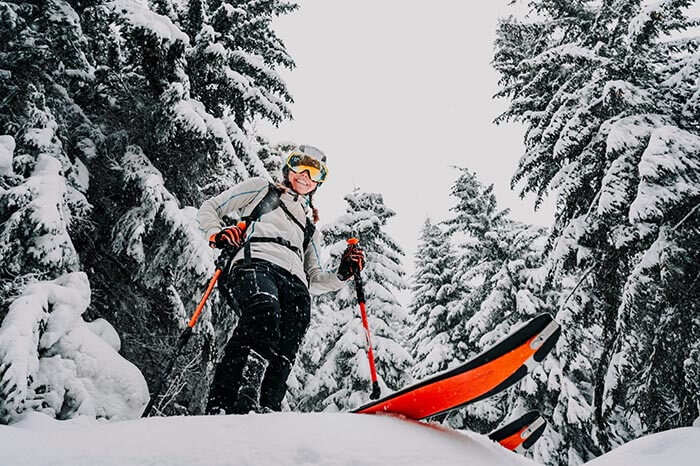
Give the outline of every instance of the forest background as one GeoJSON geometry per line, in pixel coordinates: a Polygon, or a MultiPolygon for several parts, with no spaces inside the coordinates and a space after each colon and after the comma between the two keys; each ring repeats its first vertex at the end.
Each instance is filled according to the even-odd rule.
{"type": "MultiPolygon", "coordinates": [[[[527,225],[498,205],[493,186],[482,183],[465,161],[449,180],[452,208],[447,218],[411,219],[420,240],[411,259],[386,227],[396,215],[379,192],[347,191],[343,215],[325,212],[322,228],[332,270],[349,234],[359,235],[367,252],[367,297],[379,371],[386,391],[473,357],[531,315],[550,311],[565,328],[554,354],[512,391],[442,418],[451,427],[485,431],[529,408],[541,409],[551,425],[530,454],[548,464],[579,464],[635,437],[693,423],[700,405],[700,250],[700,55],[690,1],[575,1],[540,0],[519,4],[529,15],[503,18],[497,25],[493,64],[499,74],[498,95],[509,104],[495,122],[516,121],[525,127],[523,154],[514,173],[503,173],[517,191],[540,202],[553,195],[555,219],[545,227],[527,225]],[[411,288],[411,304],[403,307],[398,295],[411,288]],[[415,262],[408,277],[405,262],[415,262]]],[[[273,27],[272,18],[295,13],[296,5],[276,0],[147,0],[82,1],[0,1],[0,279],[0,419],[9,424],[31,409],[62,419],[83,415],[113,420],[137,416],[213,270],[213,255],[192,219],[203,199],[251,176],[276,177],[289,144],[269,141],[260,120],[275,125],[291,118],[292,95],[279,71],[295,64],[273,27]]],[[[368,373],[363,348],[364,336],[350,288],[314,301],[314,319],[291,381],[287,410],[343,410],[366,399],[368,373]]],[[[201,414],[215,361],[236,319],[215,296],[157,406],[161,414],[201,414]]],[[[439,87],[441,70],[428,66],[439,87]]]]}

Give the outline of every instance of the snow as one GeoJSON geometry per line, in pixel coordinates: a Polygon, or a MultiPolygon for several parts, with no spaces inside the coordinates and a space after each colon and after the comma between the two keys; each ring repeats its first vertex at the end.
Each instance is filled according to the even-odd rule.
{"type": "MultiPolygon", "coordinates": [[[[74,164],[75,173],[70,179],[74,182],[77,189],[84,193],[89,189],[90,174],[88,169],[84,163],[80,159],[76,158],[74,164]]],[[[82,141],[88,141],[92,142],[91,140],[87,139],[82,141]]],[[[93,147],[94,149],[94,142],[93,147]]]]}
{"type": "Polygon", "coordinates": [[[26,287],[23,294],[10,304],[8,313],[0,328],[0,416],[12,421],[23,411],[38,403],[47,414],[68,418],[78,415],[119,420],[138,418],[148,400],[148,387],[140,371],[117,353],[118,339],[114,330],[105,320],[89,324],[81,318],[90,303],[91,293],[87,275],[82,272],[67,273],[53,281],[37,282],[26,287]]]}
{"type": "Polygon", "coordinates": [[[662,465],[685,466],[697,465],[700,454],[700,428],[694,427],[687,427],[663,432],[637,439],[608,453],[588,463],[591,466],[633,465],[638,466],[653,466],[662,465]]]}
{"type": "Polygon", "coordinates": [[[112,8],[116,11],[120,11],[129,22],[135,27],[140,27],[162,39],[174,42],[179,40],[189,46],[189,37],[182,31],[167,17],[156,13],[152,11],[145,0],[115,0],[106,5],[112,8]]]}
{"type": "Polygon", "coordinates": [[[54,143],[55,130],[57,129],[57,125],[53,121],[45,127],[41,128],[31,128],[27,130],[24,136],[24,141],[31,144],[40,149],[50,149],[54,143]]]}
{"type": "Polygon", "coordinates": [[[634,39],[643,34],[645,29],[649,23],[653,23],[656,19],[654,18],[663,14],[665,8],[674,0],[661,0],[645,5],[637,15],[631,19],[628,28],[628,40],[633,43],[634,39]]]}
{"type": "Polygon", "coordinates": [[[13,174],[13,168],[12,163],[13,153],[15,149],[15,141],[13,137],[6,135],[2,135],[0,138],[0,176],[9,176],[13,174]]]}
{"type": "Polygon", "coordinates": [[[207,46],[205,50],[205,53],[215,55],[223,59],[227,59],[227,51],[223,44],[219,43],[214,43],[207,46]]]}
{"type": "Polygon", "coordinates": [[[642,156],[639,166],[639,173],[641,180],[637,191],[637,195],[630,207],[629,216],[630,222],[649,221],[661,217],[675,206],[683,203],[684,199],[691,199],[700,194],[700,188],[698,184],[697,175],[700,171],[700,163],[697,158],[700,153],[700,137],[672,126],[664,126],[653,130],[648,145],[642,156]]]}
{"type": "MultiPolygon", "coordinates": [[[[321,464],[326,465],[396,465],[409,466],[470,464],[484,466],[534,465],[539,464],[504,449],[480,434],[454,431],[437,426],[425,425],[388,416],[376,416],[339,413],[284,413],[238,416],[221,416],[161,417],[108,423],[82,417],[67,421],[57,421],[39,413],[29,413],[19,422],[10,426],[0,426],[0,449],[3,453],[3,463],[18,466],[43,465],[157,465],[249,465],[264,466],[321,464]],[[41,448],[35,448],[40,437],[41,448]]],[[[611,466],[615,465],[656,466],[661,465],[694,466],[700,453],[700,427],[687,427],[647,436],[620,447],[586,464],[593,466],[611,466]]]]}
{"type": "Polygon", "coordinates": [[[257,465],[383,465],[421,466],[430,465],[497,465],[501,466],[532,465],[536,463],[508,451],[479,434],[464,435],[390,417],[348,414],[310,414],[284,413],[263,415],[157,418],[111,423],[88,422],[81,419],[66,422],[54,421],[34,412],[16,425],[0,428],[0,449],[3,453],[3,464],[22,465],[157,465],[257,465]],[[36,448],[38,436],[41,436],[41,448],[36,448]]]}
{"type": "Polygon", "coordinates": [[[617,100],[621,100],[625,102],[625,104],[633,107],[637,106],[639,107],[652,105],[653,101],[652,97],[649,92],[623,80],[614,80],[606,82],[602,94],[609,103],[617,100]]]}
{"type": "Polygon", "coordinates": [[[99,318],[91,322],[87,323],[87,328],[93,332],[96,335],[100,337],[113,348],[117,353],[121,348],[121,340],[117,332],[109,322],[101,318],[99,318]]]}
{"type": "Polygon", "coordinates": [[[542,53],[531,59],[523,60],[522,65],[524,66],[537,67],[549,62],[556,61],[573,61],[579,59],[587,60],[593,62],[598,62],[602,65],[607,64],[609,60],[597,54],[591,49],[573,44],[565,44],[560,46],[554,47],[542,53]]]}
{"type": "Polygon", "coordinates": [[[207,125],[204,119],[200,114],[206,112],[204,105],[197,101],[193,100],[180,100],[172,107],[175,114],[175,121],[179,121],[183,122],[186,128],[197,133],[201,136],[206,136],[208,129],[207,125]]]}
{"type": "Polygon", "coordinates": [[[51,21],[58,23],[65,22],[73,27],[80,27],[80,18],[73,8],[67,2],[60,0],[54,0],[50,5],[51,10],[48,16],[51,21]]]}

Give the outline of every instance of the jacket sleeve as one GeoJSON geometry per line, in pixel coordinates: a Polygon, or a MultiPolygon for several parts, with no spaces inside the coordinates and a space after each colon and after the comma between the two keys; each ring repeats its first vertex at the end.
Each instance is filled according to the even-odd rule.
{"type": "Polygon", "coordinates": [[[310,293],[315,295],[338,290],[344,286],[347,282],[339,279],[335,271],[327,271],[322,269],[320,263],[321,263],[319,246],[320,242],[320,233],[316,230],[306,249],[304,264],[309,283],[309,289],[310,293]]]}
{"type": "Polygon", "coordinates": [[[264,195],[264,191],[269,185],[268,181],[261,177],[255,177],[238,184],[216,196],[204,201],[196,216],[199,228],[207,240],[211,235],[220,231],[224,226],[222,222],[222,217],[234,213],[238,213],[260,195],[264,195]]]}

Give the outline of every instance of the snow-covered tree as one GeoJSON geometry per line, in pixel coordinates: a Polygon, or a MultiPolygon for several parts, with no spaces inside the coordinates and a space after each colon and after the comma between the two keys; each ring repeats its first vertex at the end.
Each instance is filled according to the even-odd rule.
{"type": "Polygon", "coordinates": [[[690,424],[695,418],[698,397],[697,386],[690,376],[699,369],[692,364],[692,348],[700,336],[700,303],[697,288],[700,283],[700,246],[700,222],[697,217],[700,206],[700,137],[675,127],[666,126],[654,130],[639,163],[640,180],[635,199],[630,207],[629,217],[633,224],[653,225],[658,229],[649,248],[637,253],[635,267],[624,285],[617,323],[619,332],[605,390],[604,409],[619,418],[625,432],[660,431],[676,425],[690,424]],[[673,419],[683,412],[679,420],[673,419]]]}
{"type": "MultiPolygon", "coordinates": [[[[396,390],[407,384],[413,359],[401,343],[410,324],[409,316],[399,303],[395,294],[407,287],[401,262],[404,254],[400,247],[384,230],[388,220],[396,214],[385,205],[381,195],[356,191],[344,197],[348,204],[346,213],[322,229],[325,244],[330,247],[331,257],[327,268],[333,270],[337,268],[340,256],[346,247],[348,238],[357,237],[368,261],[362,274],[366,299],[366,307],[378,378],[383,391],[396,390]]],[[[366,335],[361,319],[353,281],[333,296],[321,302],[314,310],[311,328],[303,346],[296,373],[310,373],[314,375],[297,377],[304,383],[292,402],[300,409],[318,411],[323,410],[336,411],[356,407],[367,401],[372,386],[366,344],[366,335]]]]}
{"type": "Polygon", "coordinates": [[[415,321],[408,343],[415,363],[411,372],[413,377],[418,380],[444,370],[454,363],[455,340],[454,329],[459,327],[459,322],[455,320],[455,313],[451,312],[456,300],[455,285],[453,278],[455,259],[449,236],[437,225],[426,219],[422,229],[415,257],[415,272],[412,278],[412,301],[409,309],[415,321]]]}
{"type": "MultiPolygon", "coordinates": [[[[498,273],[512,248],[506,235],[510,230],[511,224],[507,217],[508,210],[499,210],[492,186],[484,186],[469,169],[460,168],[458,177],[451,188],[451,195],[456,198],[457,204],[450,209],[455,215],[446,221],[447,230],[457,243],[457,260],[453,276],[454,284],[459,293],[457,310],[460,314],[461,351],[459,355],[463,358],[484,348],[478,341],[489,327],[498,323],[503,330],[514,322],[497,321],[504,316],[502,311],[496,316],[484,314],[478,311],[498,282],[498,273]]],[[[513,309],[514,302],[505,302],[496,306],[513,309]]],[[[494,343],[494,339],[490,337],[488,343],[494,343]]]]}
{"type": "Polygon", "coordinates": [[[453,284],[458,293],[456,311],[460,313],[461,350],[459,354],[463,358],[482,350],[505,336],[512,325],[520,321],[523,315],[533,315],[540,306],[538,299],[526,285],[537,267],[544,230],[509,220],[507,210],[499,210],[492,186],[485,186],[468,169],[460,169],[460,173],[450,192],[458,201],[451,209],[455,216],[445,221],[449,233],[457,244],[455,272],[453,276],[453,284]]]}
{"type": "MultiPolygon", "coordinates": [[[[2,217],[0,255],[9,272],[0,279],[1,319],[11,304],[33,282],[60,278],[64,273],[86,271],[94,298],[83,315],[88,320],[108,318],[122,338],[122,354],[137,364],[153,387],[186,319],[197,303],[213,269],[212,256],[193,220],[194,208],[206,197],[250,176],[267,174],[280,166],[272,154],[279,150],[254,133],[254,120],[261,117],[276,123],[289,116],[290,95],[275,69],[294,65],[270,26],[272,17],[295,10],[295,5],[276,0],[261,2],[130,0],[83,2],[64,0],[44,2],[0,2],[0,202],[2,217]]],[[[235,319],[213,296],[179,373],[185,379],[169,383],[168,395],[156,406],[169,412],[197,412],[202,409],[214,361],[235,319]]]]}
{"type": "MultiPolygon", "coordinates": [[[[547,289],[544,273],[541,269],[543,248],[546,241],[546,232],[543,228],[525,225],[508,219],[508,211],[498,209],[492,186],[485,186],[468,169],[460,169],[459,175],[452,188],[452,194],[458,201],[452,209],[454,216],[445,222],[457,246],[456,251],[456,264],[450,272],[454,294],[453,302],[448,304],[449,339],[455,364],[468,360],[500,341],[516,327],[543,312],[550,312],[558,295],[556,290],[547,289]]],[[[548,386],[548,379],[562,379],[556,355],[549,358],[520,384],[502,395],[491,398],[450,414],[446,420],[451,426],[485,432],[493,428],[508,415],[518,415],[529,409],[539,408],[545,411],[553,405],[547,399],[556,398],[557,388],[548,386]]]]}
{"type": "MultiPolygon", "coordinates": [[[[592,370],[591,388],[582,383],[576,388],[582,392],[591,390],[592,426],[582,423],[603,451],[635,437],[667,428],[688,425],[698,416],[695,386],[688,383],[687,371],[692,371],[691,342],[697,341],[700,329],[691,316],[697,312],[698,292],[697,281],[700,172],[698,145],[700,78],[698,37],[678,34],[696,23],[686,16],[690,0],[663,0],[655,3],[633,0],[564,2],[559,0],[531,1],[533,16],[525,22],[509,18],[499,24],[494,65],[502,73],[500,96],[510,98],[511,106],[497,121],[514,120],[526,123],[525,151],[512,182],[521,186],[522,194],[534,193],[539,202],[548,192],[557,192],[557,210],[548,253],[553,278],[577,277],[572,296],[559,311],[573,317],[581,333],[571,336],[570,342],[587,341],[595,334],[597,347],[589,351],[595,359],[578,368],[572,359],[569,371],[592,370]]],[[[556,462],[578,463],[601,451],[580,449],[577,457],[552,459],[556,462]]],[[[570,435],[566,443],[576,444],[570,435]]]]}
{"type": "MultiPolygon", "coordinates": [[[[85,199],[90,182],[81,148],[73,145],[78,135],[97,134],[89,131],[71,133],[64,127],[67,123],[78,126],[90,124],[88,118],[78,110],[68,90],[86,85],[91,69],[83,53],[85,41],[73,10],[60,2],[52,2],[45,6],[0,2],[0,55],[3,68],[0,72],[0,93],[3,97],[3,107],[0,113],[0,139],[2,143],[2,184],[0,188],[0,206],[2,226],[0,230],[0,258],[3,268],[0,290],[2,302],[0,318],[7,317],[8,324],[3,327],[4,340],[0,358],[3,407],[0,423],[12,421],[25,410],[35,407],[30,401],[41,388],[47,373],[41,365],[66,357],[71,359],[73,351],[44,335],[47,319],[39,315],[40,310],[48,314],[53,303],[38,298],[28,301],[20,296],[34,292],[27,285],[44,280],[71,281],[72,272],[80,271],[80,257],[72,236],[86,228],[92,205],[85,199]],[[27,339],[17,342],[17,331],[27,339]],[[26,315],[22,315],[23,304],[27,304],[26,315]]],[[[55,380],[56,392],[49,393],[54,411],[60,412],[64,387],[55,380]]],[[[69,301],[63,305],[79,315],[86,309],[78,302],[69,301]]],[[[66,417],[77,406],[66,401],[66,417]]]]}
{"type": "MultiPolygon", "coordinates": [[[[0,93],[3,97],[3,105],[0,111],[0,137],[3,141],[3,182],[0,192],[0,207],[2,214],[0,257],[3,264],[2,297],[5,304],[10,296],[16,296],[26,284],[40,277],[53,279],[68,271],[79,270],[78,254],[69,234],[84,227],[91,207],[85,197],[88,186],[87,170],[78,149],[72,150],[72,137],[62,125],[67,121],[83,124],[90,122],[75,109],[75,103],[68,94],[67,86],[84,86],[91,69],[81,49],[85,41],[72,9],[62,7],[62,2],[52,2],[43,10],[37,5],[0,2],[0,67],[0,93]]],[[[0,318],[4,316],[6,309],[0,309],[0,318]]]]}
{"type": "Polygon", "coordinates": [[[6,423],[14,420],[27,410],[39,411],[60,419],[83,415],[99,418],[119,420],[139,417],[148,400],[148,387],[139,369],[119,355],[120,339],[113,327],[102,318],[86,323],[81,316],[90,303],[90,289],[86,274],[79,272],[63,274],[57,280],[37,282],[27,286],[23,294],[11,304],[8,314],[0,327],[0,422],[6,423]]]}

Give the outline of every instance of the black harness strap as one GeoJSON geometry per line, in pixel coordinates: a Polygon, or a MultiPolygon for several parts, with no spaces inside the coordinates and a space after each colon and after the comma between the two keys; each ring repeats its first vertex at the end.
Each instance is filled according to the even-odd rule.
{"type": "Polygon", "coordinates": [[[280,206],[287,216],[303,231],[304,235],[303,246],[303,250],[305,251],[315,231],[315,226],[313,222],[306,216],[306,224],[302,225],[299,221],[289,210],[283,202],[280,202],[280,206]]]}
{"type": "Polygon", "coordinates": [[[280,237],[254,237],[247,241],[251,242],[274,243],[280,244],[286,247],[294,252],[301,257],[301,250],[297,247],[285,239],[280,237]]]}
{"type": "Polygon", "coordinates": [[[300,221],[292,214],[284,203],[280,201],[280,202],[279,206],[290,219],[304,232],[305,232],[305,225],[302,225],[300,221]]]}
{"type": "Polygon", "coordinates": [[[273,184],[269,184],[267,192],[263,198],[254,208],[249,214],[241,219],[246,222],[248,226],[253,222],[258,220],[264,214],[274,210],[281,204],[280,196],[273,184]]]}
{"type": "Polygon", "coordinates": [[[305,233],[303,245],[304,251],[305,251],[313,236],[316,228],[313,222],[307,217],[306,220],[306,227],[304,230],[304,235],[305,233]]]}
{"type": "MultiPolygon", "coordinates": [[[[249,214],[241,219],[249,225],[258,220],[261,216],[274,210],[280,206],[286,215],[301,229],[304,234],[303,249],[305,251],[315,231],[315,226],[307,216],[306,221],[306,225],[303,225],[290,211],[281,199],[280,193],[274,185],[270,183],[267,192],[263,198],[249,214]]],[[[273,238],[266,238],[250,238],[246,240],[243,246],[244,250],[244,258],[246,263],[250,264],[252,259],[250,247],[250,242],[272,242],[280,244],[295,252],[303,261],[303,252],[287,240],[279,237],[273,238]]]]}

